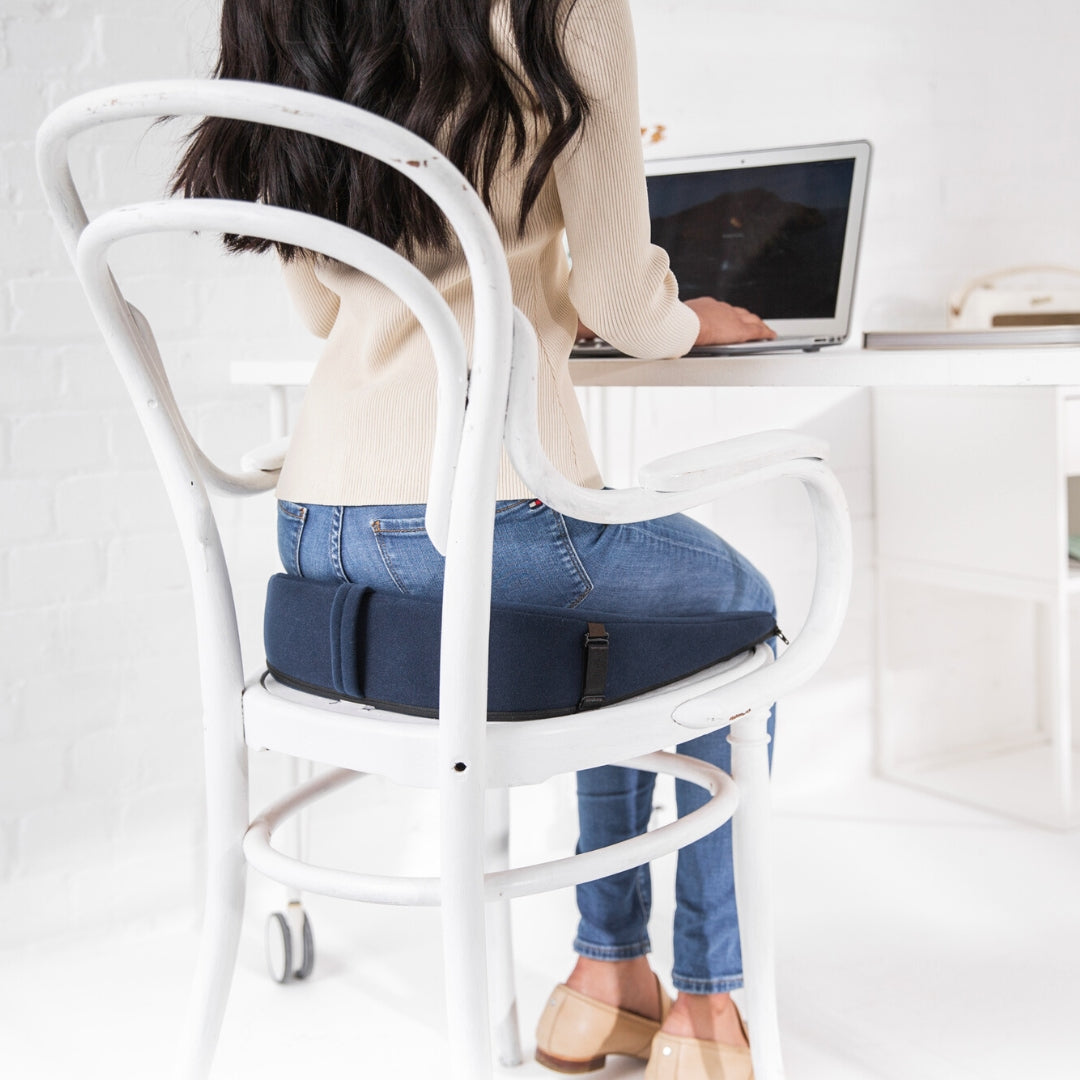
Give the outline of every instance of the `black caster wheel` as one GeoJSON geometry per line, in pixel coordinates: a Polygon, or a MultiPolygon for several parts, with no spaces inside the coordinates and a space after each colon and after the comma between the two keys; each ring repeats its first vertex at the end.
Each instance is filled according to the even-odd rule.
{"type": "Polygon", "coordinates": [[[294,979],[306,979],[313,970],[315,959],[314,941],[310,920],[299,903],[289,903],[287,913],[275,912],[268,917],[265,936],[267,964],[271,977],[277,982],[282,984],[294,979]]]}
{"type": "Polygon", "coordinates": [[[281,912],[275,912],[268,917],[265,936],[267,964],[271,976],[277,983],[286,983],[293,975],[293,952],[290,927],[286,918],[281,912]]]}
{"type": "Polygon", "coordinates": [[[295,971],[295,978],[300,979],[307,978],[312,972],[315,961],[315,952],[313,935],[310,921],[305,911],[303,915],[302,928],[302,950],[300,962],[295,971]]]}

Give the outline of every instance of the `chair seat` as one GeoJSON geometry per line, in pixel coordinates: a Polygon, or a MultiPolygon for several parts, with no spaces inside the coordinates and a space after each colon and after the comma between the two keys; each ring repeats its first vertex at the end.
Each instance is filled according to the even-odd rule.
{"type": "MultiPolygon", "coordinates": [[[[704,615],[641,618],[610,612],[493,604],[491,609],[488,678],[488,718],[496,721],[531,720],[571,714],[635,697],[736,656],[778,634],[774,618],[769,612],[749,611],[704,615]]],[[[268,584],[264,624],[264,639],[268,668],[276,680],[311,694],[372,705],[382,710],[425,717],[438,716],[442,603],[377,591],[356,584],[314,581],[278,574],[268,584]]]]}
{"type": "MultiPolygon", "coordinates": [[[[683,679],[616,704],[581,713],[538,718],[528,723],[493,721],[486,726],[486,777],[491,788],[540,783],[556,774],[614,762],[691,740],[702,732],[679,725],[671,716],[683,702],[729,685],[773,661],[770,646],[763,644],[683,679]],[[661,718],[669,717],[666,734],[661,718]]],[[[399,783],[419,787],[437,787],[442,775],[437,719],[405,715],[359,703],[313,695],[281,682],[268,672],[250,682],[244,693],[244,739],[252,749],[269,750],[342,766],[353,771],[379,773],[399,783]]],[[[768,716],[769,706],[764,703],[760,714],[768,716]]]]}

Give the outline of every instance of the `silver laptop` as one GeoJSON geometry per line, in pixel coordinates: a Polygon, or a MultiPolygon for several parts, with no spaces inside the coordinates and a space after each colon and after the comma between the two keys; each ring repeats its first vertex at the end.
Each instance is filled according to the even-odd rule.
{"type": "MultiPolygon", "coordinates": [[[[653,242],[668,252],[682,300],[708,295],[754,312],[778,333],[776,340],[694,348],[690,355],[719,355],[816,349],[841,343],[848,337],[870,157],[869,142],[857,142],[647,161],[646,168],[653,242]]],[[[604,341],[576,345],[572,355],[579,358],[625,355],[604,341]]]]}

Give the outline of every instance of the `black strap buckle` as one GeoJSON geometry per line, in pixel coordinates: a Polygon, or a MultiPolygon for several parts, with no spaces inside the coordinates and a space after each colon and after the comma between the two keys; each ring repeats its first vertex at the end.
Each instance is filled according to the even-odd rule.
{"type": "Polygon", "coordinates": [[[585,665],[582,696],[578,706],[579,710],[595,708],[604,703],[608,662],[609,636],[603,623],[589,622],[584,640],[585,654],[585,665]]]}

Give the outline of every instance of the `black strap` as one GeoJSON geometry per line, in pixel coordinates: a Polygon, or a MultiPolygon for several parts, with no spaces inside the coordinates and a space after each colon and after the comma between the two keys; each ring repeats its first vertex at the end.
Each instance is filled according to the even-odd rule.
{"type": "Polygon", "coordinates": [[[582,696],[578,706],[579,710],[595,708],[604,703],[608,662],[609,636],[603,623],[588,622],[584,643],[585,649],[585,666],[582,696]]]}

